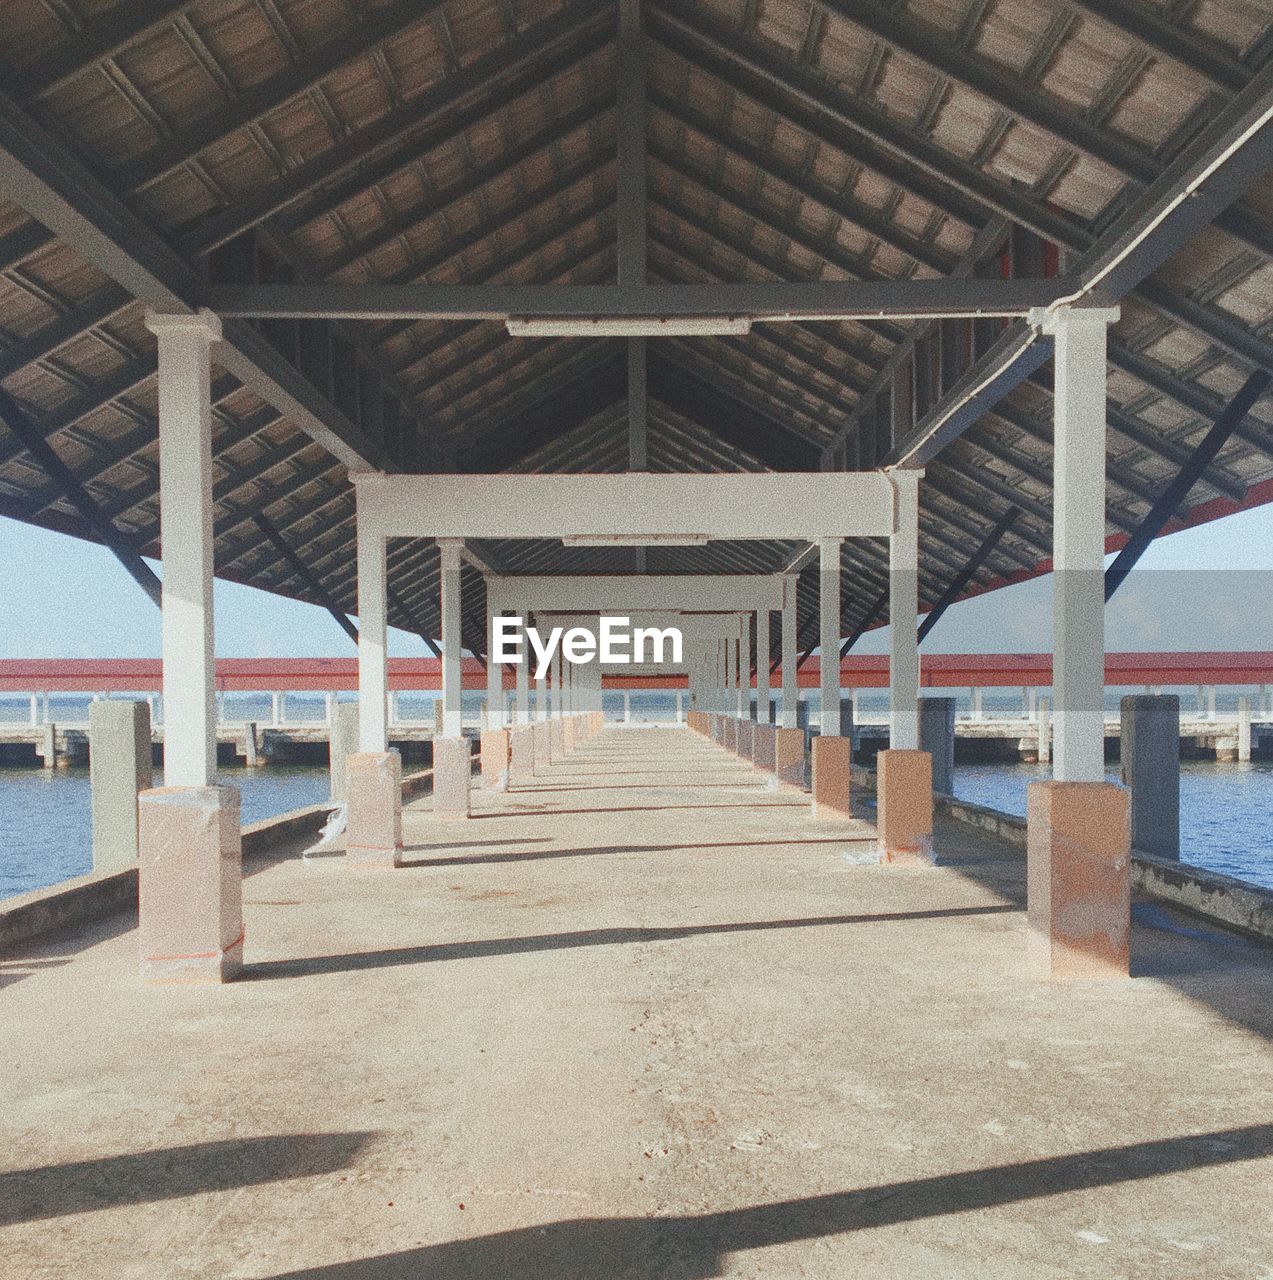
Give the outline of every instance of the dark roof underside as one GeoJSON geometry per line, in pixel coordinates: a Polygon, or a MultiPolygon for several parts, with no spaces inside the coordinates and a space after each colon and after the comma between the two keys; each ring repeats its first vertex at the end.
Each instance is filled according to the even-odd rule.
{"type": "MultiPolygon", "coordinates": [[[[307,281],[604,283],[616,275],[615,5],[554,0],[206,0],[196,3],[6,0],[0,42],[3,88],[203,275],[250,267],[255,278],[307,281]]],[[[648,262],[652,282],[872,280],[1025,270],[1088,245],[1269,60],[1273,42],[1261,6],[1229,0],[1184,5],[1143,0],[913,0],[907,3],[664,0],[644,6],[648,64],[648,262]],[[1008,212],[1024,210],[1052,241],[1014,227],[1008,212]]],[[[393,438],[381,441],[403,470],[624,471],[628,465],[625,353],[620,341],[513,339],[495,322],[339,325],[324,389],[339,404],[376,391],[395,406],[393,438]]],[[[158,549],[155,351],[138,302],[12,204],[0,200],[0,380],[129,543],[150,555],[158,549]]],[[[1107,533],[1128,533],[1253,369],[1273,369],[1273,179],[1266,173],[1228,214],[1185,246],[1125,302],[1110,344],[1107,533]]],[[[649,468],[654,471],[811,470],[845,427],[855,464],[873,464],[868,404],[897,348],[929,331],[911,322],[760,324],[747,338],[661,339],[649,345],[649,468]]],[[[218,574],[354,613],[353,496],[342,464],[224,371],[214,370],[218,574]],[[308,568],[304,579],[255,521],[264,514],[308,568]]],[[[931,606],[1010,504],[1022,513],[969,588],[1034,572],[1050,553],[1051,399],[1047,365],[930,462],[921,492],[921,599],[931,606]]],[[[1263,399],[1189,496],[1188,506],[1273,498],[1273,403],[1263,399]]],[[[90,530],[38,461],[0,424],[0,512],[86,537],[90,530]]],[[[394,624],[436,636],[436,550],[406,541],[390,548],[394,624]]],[[[788,543],[649,549],[651,572],[775,572],[800,549],[788,543]]],[[[550,543],[492,543],[479,550],[503,572],[626,572],[632,550],[569,549],[550,543]]],[[[886,548],[869,540],[845,545],[843,634],[863,623],[885,580],[886,548]]],[[[466,640],[481,648],[482,591],[466,592],[466,640]]],[[[807,575],[801,622],[815,617],[816,574],[807,575]]]]}

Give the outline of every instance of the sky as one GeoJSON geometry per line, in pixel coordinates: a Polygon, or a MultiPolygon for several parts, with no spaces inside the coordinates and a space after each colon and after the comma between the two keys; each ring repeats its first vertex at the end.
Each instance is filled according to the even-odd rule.
{"type": "MultiPolygon", "coordinates": [[[[1156,540],[1106,609],[1107,650],[1273,650],[1273,504],[1156,540]]],[[[154,657],[160,654],[159,612],[108,551],[97,545],[0,517],[0,657],[154,657]]],[[[214,593],[218,654],[227,657],[352,656],[355,647],[324,610],[233,583],[217,581],[214,593]]],[[[1051,579],[1043,578],[952,605],[924,644],[924,652],[1006,653],[1047,651],[1051,644],[1051,579]]],[[[392,630],[389,651],[398,656],[424,655],[427,651],[417,636],[392,630]]],[[[877,653],[887,651],[887,627],[865,635],[854,652],[877,653]]]]}

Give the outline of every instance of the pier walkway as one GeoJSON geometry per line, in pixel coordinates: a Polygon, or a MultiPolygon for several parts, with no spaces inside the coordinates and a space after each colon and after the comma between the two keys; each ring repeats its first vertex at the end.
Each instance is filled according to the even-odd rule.
{"type": "Polygon", "coordinates": [[[0,1254],[7,1274],[35,1277],[445,1278],[790,1277],[1255,1277],[1273,1272],[1268,1192],[1273,1183],[1273,975],[1269,950],[1145,902],[1134,909],[1132,982],[1040,982],[1026,976],[1021,852],[961,826],[937,824],[938,868],[855,864],[875,846],[867,821],[814,821],[805,793],[764,781],[748,764],[685,729],[609,729],[511,794],[474,791],[472,819],[446,822],[418,804],[404,811],[406,867],[356,874],[340,860],[273,859],[245,882],[247,980],[216,987],[143,989],[128,921],[108,921],[1,958],[0,1254]]]}

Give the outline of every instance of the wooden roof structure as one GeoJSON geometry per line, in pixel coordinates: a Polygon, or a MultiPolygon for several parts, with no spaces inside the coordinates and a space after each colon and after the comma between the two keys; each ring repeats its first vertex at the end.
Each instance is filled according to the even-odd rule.
{"type": "MultiPolygon", "coordinates": [[[[1061,282],[1124,229],[1236,112],[1273,103],[1273,23],[1265,6],[1239,0],[649,0],[641,6],[643,190],[639,208],[622,196],[619,23],[615,0],[6,0],[0,64],[0,409],[0,513],[153,556],[159,534],[154,340],[142,323],[146,304],[212,302],[224,286],[601,286],[616,280],[623,221],[638,218],[650,285],[1061,282]]],[[[630,345],[624,338],[518,338],[490,319],[267,317],[231,316],[214,375],[217,575],[350,613],[356,610],[351,466],[401,471],[622,471],[632,466],[630,345]]],[[[1020,320],[962,317],[799,319],[732,336],[659,337],[645,344],[643,467],[657,471],[859,469],[923,457],[920,607],[1046,570],[1051,547],[1051,389],[1046,359],[1031,360],[987,403],[962,385],[1012,337],[1020,320]],[[1001,523],[1006,529],[965,583],[970,558],[1001,523]]],[[[1126,277],[1109,350],[1107,533],[1112,547],[1129,536],[1253,372],[1273,373],[1273,185],[1265,130],[1232,156],[1248,163],[1205,219],[1126,277]]],[[[1273,499],[1273,399],[1259,397],[1191,489],[1181,518],[1196,522],[1273,499]]],[[[473,551],[501,573],[616,573],[634,568],[633,549],[494,541],[473,551]]],[[[766,573],[801,565],[801,547],[783,542],[648,548],[649,572],[766,573]]],[[[404,541],[390,550],[391,622],[427,637],[438,635],[436,549],[404,541]]],[[[870,539],[845,545],[842,635],[880,621],[888,551],[870,539]]],[[[476,570],[465,600],[465,643],[482,650],[483,595],[476,570]]],[[[816,571],[801,580],[800,624],[816,625],[816,571]]]]}

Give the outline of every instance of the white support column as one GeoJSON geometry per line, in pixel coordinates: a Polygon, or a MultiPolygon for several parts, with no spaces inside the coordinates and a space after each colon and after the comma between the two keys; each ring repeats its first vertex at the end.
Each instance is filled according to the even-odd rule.
{"type": "Polygon", "coordinates": [[[214,782],[216,759],[214,690],[213,529],[210,378],[210,348],[221,336],[220,319],[205,309],[194,315],[147,314],[146,325],[157,336],[161,546],[163,571],[162,618],[163,691],[166,711],[164,778],[166,786],[208,786],[214,782]]]}
{"type": "Polygon", "coordinates": [[[797,713],[797,657],[796,618],[797,576],[789,576],[784,579],[783,604],[781,622],[781,727],[786,728],[796,728],[798,724],[797,713]]]}
{"type": "Polygon", "coordinates": [[[359,750],[364,753],[383,753],[388,750],[387,623],[387,571],[385,539],[360,518],[357,522],[358,609],[359,621],[358,656],[359,750]]]}
{"type": "Polygon", "coordinates": [[[750,699],[750,661],[749,614],[741,614],[739,618],[739,633],[735,666],[736,684],[736,697],[735,716],[740,719],[748,718],[748,706],[750,699]]]}
{"type": "Polygon", "coordinates": [[[737,716],[737,708],[735,692],[737,659],[736,641],[732,638],[727,636],[724,640],[724,689],[725,693],[724,706],[725,714],[732,716],[737,716]]]}
{"type": "Polygon", "coordinates": [[[820,569],[820,670],[821,704],[820,735],[840,736],[841,731],[840,676],[840,621],[841,605],[840,576],[842,543],[840,539],[825,539],[819,542],[820,569]]]}
{"type": "Polygon", "coordinates": [[[1054,526],[1053,551],[1054,633],[1054,780],[1061,782],[1100,782],[1104,780],[1104,594],[1107,353],[1107,326],[1118,317],[1118,310],[1066,307],[1049,317],[1043,330],[1054,337],[1054,526]]]}
{"type": "Polygon", "coordinates": [[[492,599],[488,579],[487,602],[487,728],[494,730],[505,728],[503,688],[503,666],[495,660],[495,633],[494,624],[499,611],[495,603],[492,599]]]}
{"type": "Polygon", "coordinates": [[[888,473],[895,487],[897,528],[890,537],[889,612],[890,646],[890,748],[904,750],[919,750],[919,653],[917,637],[918,615],[918,535],[919,481],[923,474],[921,470],[899,470],[888,473]]]}
{"type": "Polygon", "coordinates": [[[757,723],[768,725],[772,720],[769,673],[770,657],[770,612],[766,608],[757,612],[756,619],[757,723]]]}
{"type": "Polygon", "coordinates": [[[520,727],[531,724],[529,696],[530,657],[525,635],[526,616],[524,612],[517,615],[522,631],[521,658],[516,667],[515,673],[516,685],[516,722],[520,727]]]}
{"type": "Polygon", "coordinates": [[[29,722],[33,727],[39,724],[39,701],[37,693],[31,693],[29,699],[29,722]]]}
{"type": "MultiPolygon", "coordinates": [[[[536,677],[535,682],[536,695],[535,702],[535,721],[545,721],[549,718],[547,674],[536,677]]],[[[533,655],[528,657],[528,662],[534,660],[533,655]]]]}
{"type": "Polygon", "coordinates": [[[461,626],[461,563],[462,541],[457,539],[440,539],[438,543],[440,558],[443,721],[443,736],[448,739],[462,737],[462,655],[461,626]]]}

